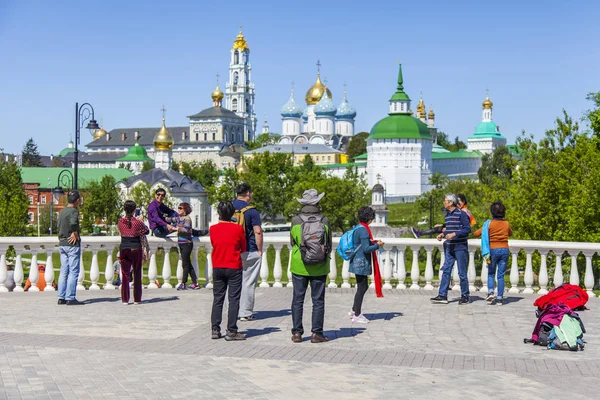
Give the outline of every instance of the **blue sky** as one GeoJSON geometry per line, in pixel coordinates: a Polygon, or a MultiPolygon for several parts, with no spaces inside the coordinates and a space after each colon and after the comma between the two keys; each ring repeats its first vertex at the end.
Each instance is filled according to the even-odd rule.
{"type": "MultiPolygon", "coordinates": [[[[20,152],[29,137],[34,139],[43,155],[56,154],[66,145],[74,131],[74,102],[90,102],[106,129],[160,126],[162,104],[167,108],[167,126],[186,126],[187,116],[211,106],[210,92],[214,89],[216,72],[220,74],[223,89],[229,66],[229,51],[241,24],[250,47],[259,127],[266,116],[273,132],[281,132],[280,108],[288,99],[292,80],[296,88],[296,101],[301,101],[316,77],[316,60],[321,59],[323,77],[327,79],[336,104],[341,101],[344,81],[348,86],[348,100],[357,108],[356,131],[369,131],[374,123],[386,116],[388,101],[396,88],[397,60],[402,61],[406,92],[412,97],[414,110],[421,90],[428,109],[433,104],[438,129],[466,141],[481,118],[481,106],[487,87],[494,105],[494,119],[511,144],[523,129],[539,138],[564,108],[577,119],[592,105],[584,99],[588,92],[600,90],[600,53],[597,48],[600,2],[589,0],[547,0],[487,2],[475,1],[434,1],[319,2],[231,1],[227,2],[179,1],[160,2],[109,0],[95,2],[65,1],[0,0],[0,147],[9,152],[20,152]]],[[[92,140],[87,130],[82,133],[80,148],[92,140]]]]}

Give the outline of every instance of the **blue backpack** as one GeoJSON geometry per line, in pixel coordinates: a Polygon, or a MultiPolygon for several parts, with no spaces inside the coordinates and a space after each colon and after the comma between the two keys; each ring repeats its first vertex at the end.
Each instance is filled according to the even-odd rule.
{"type": "Polygon", "coordinates": [[[352,260],[354,256],[360,247],[360,244],[355,250],[353,241],[354,233],[358,228],[362,227],[360,224],[350,230],[344,233],[340,239],[339,246],[338,244],[337,252],[343,260],[349,261],[352,260]]]}

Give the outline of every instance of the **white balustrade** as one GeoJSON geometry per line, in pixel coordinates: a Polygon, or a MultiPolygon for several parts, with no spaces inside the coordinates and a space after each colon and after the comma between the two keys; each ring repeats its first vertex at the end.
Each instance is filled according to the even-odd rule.
{"type": "Polygon", "coordinates": [[[384,283],[382,288],[385,289],[391,289],[393,288],[391,282],[392,273],[391,258],[391,251],[389,250],[385,250],[385,259],[383,267],[383,274],[384,283]]]}
{"type": "Polygon", "coordinates": [[[400,247],[398,250],[397,274],[398,284],[396,288],[399,289],[406,289],[405,281],[406,277],[405,254],[405,247],[400,247]]]}
{"type": "MultiPolygon", "coordinates": [[[[163,285],[160,287],[166,288],[170,288],[174,287],[170,284],[171,271],[170,252],[166,248],[165,251],[165,255],[163,263],[162,272],[161,276],[163,280],[163,285]]],[[[180,258],[179,256],[178,259],[180,258]]]]}
{"type": "Polygon", "coordinates": [[[586,260],[586,264],[585,277],[584,282],[586,290],[590,298],[595,297],[595,295],[593,291],[593,287],[595,282],[594,277],[592,263],[592,258],[595,253],[588,251],[584,253],[586,260]]]}
{"type": "Polygon", "coordinates": [[[292,274],[291,270],[292,250],[291,248],[289,252],[287,271],[287,277],[288,281],[286,285],[286,288],[293,288],[292,274]]]}
{"type": "Polygon", "coordinates": [[[553,283],[554,287],[557,287],[563,284],[563,280],[562,259],[562,252],[555,252],[556,256],[555,270],[554,272],[553,283]]]}
{"type": "MultiPolygon", "coordinates": [[[[488,285],[489,273],[488,264],[486,260],[482,257],[481,261],[482,261],[481,271],[480,278],[482,284],[479,290],[481,292],[485,292],[486,294],[488,290],[487,283],[488,285]]],[[[496,270],[497,272],[497,268],[496,266],[496,270]]]]}
{"type": "Polygon", "coordinates": [[[7,287],[6,288],[7,275],[6,254],[5,256],[6,248],[4,247],[0,247],[0,293],[8,292],[9,291],[7,287]]]}
{"type": "MultiPolygon", "coordinates": [[[[150,254],[151,252],[150,259],[148,269],[148,275],[149,283],[147,287],[149,289],[159,289],[155,282],[157,277],[157,265],[156,256],[157,248],[150,246],[150,254]]],[[[168,257],[168,252],[165,248],[165,257],[168,257]]]]}
{"type": "Polygon", "coordinates": [[[477,290],[474,284],[475,282],[476,277],[475,258],[475,250],[470,247],[469,250],[469,255],[467,271],[467,277],[469,284],[469,291],[472,292],[478,291],[477,290]]]}
{"type": "MultiPolygon", "coordinates": [[[[22,253],[18,251],[22,249],[17,249],[18,252],[16,258],[15,263],[14,278],[16,286],[13,290],[13,291],[18,292],[23,292],[24,290],[22,286],[23,281],[24,277],[22,261],[22,253]]],[[[15,248],[17,247],[16,245],[15,248]]]]}
{"type": "Polygon", "coordinates": [[[579,275],[577,265],[577,253],[575,253],[571,255],[571,267],[569,283],[575,285],[579,285],[579,275]]]}
{"type": "MultiPolygon", "coordinates": [[[[329,271],[330,269],[329,276],[329,281],[330,281],[328,285],[329,288],[337,288],[337,282],[336,284],[337,274],[337,270],[336,259],[335,254],[336,254],[335,250],[332,250],[330,256],[329,271]]],[[[277,286],[280,287],[282,286],[277,286]]]]}
{"type": "MultiPolygon", "coordinates": [[[[274,245],[275,251],[275,257],[273,273],[274,280],[273,287],[279,288],[283,287],[281,280],[283,274],[281,260],[281,255],[282,245],[274,245]]],[[[333,261],[336,258],[332,255],[333,261]]]]}
{"type": "Polygon", "coordinates": [[[509,289],[509,293],[519,293],[518,285],[519,281],[518,259],[518,255],[519,249],[517,248],[511,248],[512,262],[511,267],[510,278],[511,288],[509,289]]]}
{"type": "Polygon", "coordinates": [[[410,288],[412,290],[418,290],[420,289],[419,282],[420,274],[420,270],[418,262],[418,255],[419,251],[414,249],[414,245],[412,251],[413,255],[412,260],[411,275],[410,273],[411,279],[411,283],[412,281],[410,288]]]}
{"type": "Polygon", "coordinates": [[[207,247],[207,252],[205,268],[205,278],[206,282],[205,284],[205,288],[209,289],[213,288],[212,278],[213,276],[212,254],[212,247],[207,247]]]}
{"type": "Polygon", "coordinates": [[[443,273],[443,269],[445,262],[445,250],[442,246],[442,249],[440,249],[440,263],[438,273],[438,282],[441,282],[443,273]]]}
{"type": "MultiPolygon", "coordinates": [[[[177,283],[178,281],[177,285],[178,287],[181,283],[182,285],[183,277],[183,267],[181,258],[179,256],[177,263],[176,273],[177,283]]],[[[197,254],[196,252],[195,259],[196,259],[196,263],[195,270],[198,270],[197,263],[197,254]]],[[[196,273],[197,278],[198,277],[198,273],[196,273]]]]}
{"type": "Polygon", "coordinates": [[[104,274],[106,283],[104,289],[113,289],[116,287],[111,283],[113,282],[114,272],[112,253],[112,249],[108,249],[107,252],[107,257],[106,262],[105,273],[104,274]]]}
{"type": "Polygon", "coordinates": [[[540,264],[540,270],[539,272],[538,281],[540,288],[537,293],[542,295],[548,293],[547,287],[549,282],[547,266],[547,251],[543,250],[539,250],[540,256],[541,257],[540,264]]]}
{"type": "Polygon", "coordinates": [[[532,286],[534,282],[533,270],[532,257],[532,250],[526,250],[526,264],[524,278],[525,290],[524,288],[523,293],[528,294],[534,293],[532,286]]]}
{"type": "Polygon", "coordinates": [[[460,285],[460,276],[458,272],[458,265],[456,260],[453,265],[452,273],[453,285],[451,289],[451,290],[455,291],[459,291],[461,290],[460,285]]]}
{"type": "Polygon", "coordinates": [[[351,288],[351,284],[349,283],[350,275],[349,268],[349,264],[350,264],[348,260],[344,260],[342,266],[342,276],[343,282],[341,286],[343,288],[351,288]]]}
{"type": "Polygon", "coordinates": [[[37,285],[38,283],[39,276],[38,271],[38,267],[37,252],[34,251],[32,255],[30,266],[29,278],[31,286],[28,290],[34,292],[39,292],[39,289],[37,285]]]}
{"type": "Polygon", "coordinates": [[[85,290],[83,283],[85,276],[85,272],[83,260],[83,251],[81,251],[80,256],[80,268],[79,273],[77,279],[77,283],[76,290],[85,290]]]}
{"type": "Polygon", "coordinates": [[[434,276],[433,263],[432,258],[433,246],[424,246],[426,251],[427,258],[426,259],[425,275],[424,277],[426,283],[424,289],[427,290],[433,290],[434,288],[432,282],[434,276]]]}
{"type": "MultiPolygon", "coordinates": [[[[89,288],[89,290],[100,290],[100,288],[98,284],[99,275],[98,252],[98,248],[92,248],[92,261],[90,271],[90,279],[92,283],[91,284],[89,288]]],[[[83,265],[83,262],[82,264],[79,265],[83,265]]]]}
{"type": "Polygon", "coordinates": [[[259,285],[259,287],[269,287],[268,279],[269,273],[269,268],[267,260],[267,254],[268,246],[264,246],[265,249],[262,254],[262,257],[260,269],[260,275],[261,281],[259,285]]]}

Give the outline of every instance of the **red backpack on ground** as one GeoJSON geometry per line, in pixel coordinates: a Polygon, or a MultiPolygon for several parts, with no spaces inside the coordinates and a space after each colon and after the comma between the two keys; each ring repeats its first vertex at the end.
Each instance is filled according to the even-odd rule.
{"type": "Polygon", "coordinates": [[[589,298],[588,293],[576,285],[568,284],[564,284],[558,287],[557,287],[544,296],[538,298],[533,305],[542,310],[549,304],[557,305],[558,303],[562,303],[573,310],[584,310],[586,309],[585,305],[589,298]]]}

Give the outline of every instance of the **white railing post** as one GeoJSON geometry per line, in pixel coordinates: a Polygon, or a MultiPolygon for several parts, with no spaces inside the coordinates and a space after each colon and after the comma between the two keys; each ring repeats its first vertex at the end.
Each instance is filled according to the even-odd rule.
{"type": "Polygon", "coordinates": [[[595,282],[593,271],[592,262],[592,258],[595,252],[589,251],[585,251],[584,254],[586,258],[586,269],[584,278],[584,282],[586,290],[590,298],[595,296],[593,291],[593,287],[595,282]]]}
{"type": "Polygon", "coordinates": [[[289,253],[287,271],[287,275],[288,281],[286,285],[286,288],[293,288],[293,284],[291,268],[292,253],[292,249],[291,247],[287,247],[289,248],[289,253]]]}
{"type": "Polygon", "coordinates": [[[100,250],[96,247],[93,247],[92,250],[93,256],[92,254],[92,259],[90,271],[90,276],[91,284],[89,288],[89,290],[100,290],[100,288],[98,284],[99,276],[98,250],[100,250]]]}
{"type": "Polygon", "coordinates": [[[571,259],[571,267],[569,283],[573,285],[580,286],[579,275],[578,269],[577,266],[577,258],[578,252],[576,251],[572,251],[571,254],[574,253],[576,254],[570,255],[571,259]]]}
{"type": "Polygon", "coordinates": [[[206,278],[205,288],[209,289],[213,288],[212,278],[213,276],[212,254],[212,247],[208,246],[207,249],[206,263],[205,270],[205,280],[206,278]]]}
{"type": "Polygon", "coordinates": [[[534,281],[533,270],[532,259],[532,255],[533,249],[526,249],[526,266],[525,270],[524,279],[525,288],[522,293],[529,294],[535,293],[532,287],[534,281]]]}
{"type": "Polygon", "coordinates": [[[106,290],[110,290],[115,289],[115,287],[112,283],[113,281],[114,273],[112,253],[112,249],[110,246],[107,250],[107,256],[104,276],[105,276],[106,283],[104,289],[106,290]]]}
{"type": "MultiPolygon", "coordinates": [[[[199,249],[198,247],[198,243],[196,243],[193,248],[192,251],[191,255],[192,259],[191,258],[192,268],[193,268],[195,273],[198,280],[200,279],[198,261],[198,253],[199,249]]],[[[177,275],[180,267],[180,263],[181,263],[181,267],[182,273],[183,275],[183,270],[181,257],[178,257],[177,265],[176,270],[176,277],[177,275]]],[[[178,281],[178,285],[180,282],[179,277],[177,277],[178,281]]]]}
{"type": "Polygon", "coordinates": [[[39,277],[38,270],[37,251],[34,250],[32,254],[32,260],[31,258],[29,277],[30,283],[31,285],[28,291],[35,292],[39,292],[39,290],[38,285],[37,287],[39,277]]]}
{"type": "Polygon", "coordinates": [[[53,254],[52,250],[48,250],[49,245],[46,248],[46,255],[47,255],[46,259],[45,276],[46,286],[43,291],[56,291],[52,284],[54,280],[54,271],[53,262],[52,258],[53,254]]]}
{"type": "MultiPolygon", "coordinates": [[[[488,283],[489,275],[489,270],[487,261],[482,257],[482,262],[480,278],[482,285],[479,291],[487,293],[488,289],[487,285],[488,283]]],[[[495,276],[497,273],[497,267],[496,272],[495,276]]]]}
{"type": "Polygon", "coordinates": [[[396,287],[396,289],[405,289],[407,288],[405,282],[406,277],[405,254],[404,256],[405,251],[405,247],[402,247],[398,249],[397,258],[398,256],[398,263],[397,275],[398,283],[396,287]]]}
{"type": "Polygon", "coordinates": [[[456,291],[460,291],[460,277],[458,272],[458,268],[457,261],[455,261],[453,267],[452,277],[453,279],[453,285],[451,290],[456,291]]]}
{"type": "Polygon", "coordinates": [[[432,259],[433,246],[424,246],[426,251],[427,257],[426,261],[425,276],[424,276],[426,284],[424,288],[426,290],[433,290],[434,288],[432,284],[433,276],[434,278],[434,273],[432,259]]]}
{"type": "Polygon", "coordinates": [[[0,293],[4,293],[9,291],[7,287],[6,288],[7,274],[6,256],[5,254],[6,250],[4,247],[0,247],[0,293]]]}
{"type": "Polygon", "coordinates": [[[511,268],[510,277],[511,288],[509,289],[509,293],[519,293],[518,285],[519,281],[518,260],[518,254],[520,249],[516,248],[511,250],[512,260],[511,268]]]}
{"type": "MultiPolygon", "coordinates": [[[[181,283],[182,285],[183,275],[183,271],[182,260],[180,256],[177,261],[176,276],[178,282],[177,285],[178,287],[181,283]]],[[[197,255],[196,253],[196,257],[197,259],[197,255]]],[[[199,276],[197,273],[197,277],[199,276]]]]}
{"type": "Polygon", "coordinates": [[[273,273],[274,279],[273,287],[279,288],[283,287],[281,280],[283,275],[281,260],[281,252],[283,245],[275,244],[274,246],[275,252],[275,256],[273,273]]]}
{"type": "MultiPolygon", "coordinates": [[[[157,266],[156,255],[158,248],[150,246],[150,260],[148,270],[148,277],[149,281],[147,289],[159,289],[155,282],[157,277],[157,266]]],[[[169,257],[167,251],[163,248],[165,257],[169,257]]]]}
{"type": "Polygon", "coordinates": [[[555,271],[554,270],[553,284],[554,288],[555,288],[563,284],[564,280],[562,266],[562,258],[563,252],[558,253],[555,251],[556,258],[555,271]]]}
{"type": "Polygon", "coordinates": [[[23,292],[24,290],[22,284],[24,277],[22,262],[22,257],[21,250],[16,246],[14,246],[16,252],[17,252],[16,256],[14,274],[15,288],[12,290],[15,292],[23,292]]]}
{"type": "MultiPolygon", "coordinates": [[[[77,285],[76,290],[85,290],[83,283],[85,276],[85,266],[83,260],[83,252],[84,248],[82,246],[80,249],[80,268],[79,273],[77,279],[77,285]]],[[[61,267],[62,269],[62,265],[61,263],[61,267]]]]}
{"type": "Polygon", "coordinates": [[[548,293],[547,287],[549,282],[547,266],[547,256],[548,250],[538,250],[541,258],[539,275],[538,277],[538,281],[540,288],[537,293],[542,295],[548,293]]]}
{"type": "MultiPolygon", "coordinates": [[[[170,248],[168,252],[165,248],[165,255],[163,263],[162,272],[161,276],[163,280],[163,284],[162,284],[161,288],[172,288],[172,285],[170,283],[171,272],[170,253],[170,248]]],[[[180,258],[178,255],[178,259],[180,258]]]]}
{"type": "Polygon", "coordinates": [[[441,282],[442,280],[443,271],[443,267],[445,263],[445,249],[443,245],[442,246],[440,250],[440,263],[438,273],[438,282],[441,282]]]}
{"type": "Polygon", "coordinates": [[[420,288],[419,283],[420,273],[418,261],[418,256],[419,250],[412,250],[413,256],[412,260],[411,273],[411,283],[412,281],[410,288],[412,290],[419,290],[420,288]]]}
{"type": "Polygon", "coordinates": [[[269,273],[269,268],[267,258],[268,245],[263,247],[266,249],[263,251],[262,256],[260,271],[260,275],[261,281],[259,285],[259,287],[269,287],[268,279],[269,273]]]}
{"type": "Polygon", "coordinates": [[[343,263],[342,272],[342,276],[343,282],[341,286],[343,288],[351,288],[351,284],[349,282],[350,277],[349,266],[349,261],[344,259],[343,263]]]}
{"type": "Polygon", "coordinates": [[[385,250],[385,259],[383,267],[383,272],[382,276],[384,280],[383,289],[391,289],[393,288],[391,282],[392,273],[391,260],[391,252],[389,249],[385,250]]]}
{"type": "Polygon", "coordinates": [[[472,292],[476,292],[477,290],[474,284],[475,282],[476,277],[475,258],[475,250],[473,249],[469,249],[469,258],[467,272],[467,277],[469,284],[469,291],[472,292]]]}
{"type": "Polygon", "coordinates": [[[331,288],[337,288],[337,282],[336,284],[337,274],[336,255],[336,251],[334,248],[331,252],[330,256],[329,269],[329,282],[328,287],[331,288]]]}

